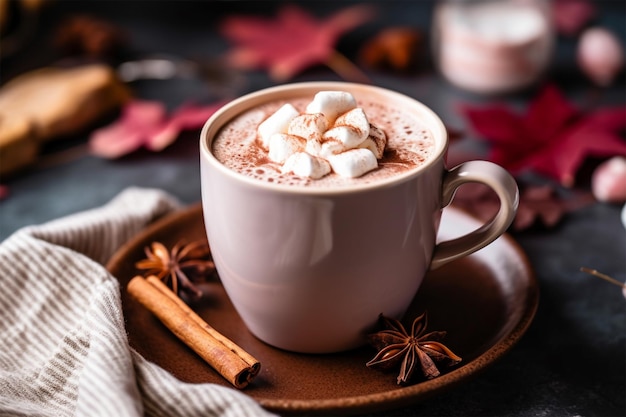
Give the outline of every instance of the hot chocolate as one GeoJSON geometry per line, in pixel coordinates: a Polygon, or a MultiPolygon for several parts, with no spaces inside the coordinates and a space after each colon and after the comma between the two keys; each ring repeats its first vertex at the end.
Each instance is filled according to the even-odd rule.
{"type": "Polygon", "coordinates": [[[371,85],[331,82],[313,82],[282,85],[247,94],[222,107],[206,122],[200,137],[200,167],[204,222],[215,265],[228,296],[251,332],[263,341],[278,348],[307,353],[335,352],[360,347],[380,316],[401,317],[413,299],[427,270],[467,255],[490,243],[504,232],[514,217],[518,196],[514,180],[504,169],[486,161],[469,161],[447,171],[444,160],[448,140],[444,124],[434,112],[420,102],[396,92],[371,85]],[[443,209],[461,185],[475,182],[489,186],[500,198],[501,206],[495,218],[473,231],[450,241],[436,240],[443,209]],[[285,162],[298,155],[306,159],[308,155],[326,160],[333,171],[297,170],[285,162]],[[354,99],[335,96],[315,102],[320,92],[348,92],[354,99]],[[360,165],[362,151],[371,152],[374,164],[360,165]],[[271,121],[277,110],[287,105],[288,112],[271,121]],[[385,132],[386,144],[382,148],[381,131],[385,132]],[[272,143],[282,141],[277,150],[272,143]]]}
{"type": "Polygon", "coordinates": [[[332,172],[317,179],[296,175],[290,172],[284,172],[282,165],[271,160],[266,149],[259,143],[257,130],[260,124],[286,104],[290,104],[300,113],[305,113],[308,104],[313,100],[313,96],[307,96],[269,102],[243,112],[224,125],[212,143],[212,153],[225,166],[243,175],[267,182],[297,186],[332,188],[376,182],[418,167],[429,157],[435,146],[433,135],[416,115],[393,104],[361,96],[355,97],[358,107],[363,109],[370,123],[386,133],[387,143],[383,155],[378,161],[378,167],[356,178],[347,178],[332,172]]]}

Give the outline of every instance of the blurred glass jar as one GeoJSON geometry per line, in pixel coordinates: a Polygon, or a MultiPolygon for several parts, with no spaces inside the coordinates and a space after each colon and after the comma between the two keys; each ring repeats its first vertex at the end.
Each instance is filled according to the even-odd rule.
{"type": "Polygon", "coordinates": [[[452,83],[467,90],[479,93],[492,94],[511,92],[530,86],[539,80],[549,65],[553,51],[554,35],[551,19],[549,0],[439,0],[436,5],[433,20],[432,38],[436,64],[443,75],[452,83]]]}

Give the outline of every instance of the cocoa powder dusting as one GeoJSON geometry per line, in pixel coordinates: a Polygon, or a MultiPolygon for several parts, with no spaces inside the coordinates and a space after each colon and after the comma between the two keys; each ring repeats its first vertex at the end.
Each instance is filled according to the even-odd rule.
{"type": "MultiPolygon", "coordinates": [[[[320,179],[314,180],[289,174],[281,174],[281,166],[269,160],[267,152],[259,145],[256,132],[257,126],[287,102],[281,101],[271,102],[243,113],[225,125],[214,140],[212,150],[216,158],[229,168],[246,176],[266,182],[295,186],[322,188],[346,187],[380,181],[415,168],[427,160],[435,147],[435,141],[430,131],[425,128],[423,122],[408,111],[377,101],[365,101],[357,99],[358,106],[363,108],[370,122],[384,131],[388,139],[387,146],[377,168],[358,178],[344,178],[332,173],[320,179]]],[[[303,113],[311,97],[288,100],[297,109],[303,113]]]]}

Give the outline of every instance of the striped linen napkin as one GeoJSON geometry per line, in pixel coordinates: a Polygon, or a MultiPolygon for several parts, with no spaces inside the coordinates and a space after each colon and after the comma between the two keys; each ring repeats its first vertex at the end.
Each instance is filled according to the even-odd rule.
{"type": "Polygon", "coordinates": [[[181,382],[158,366],[145,360],[129,346],[122,313],[119,283],[103,266],[118,247],[151,222],[177,208],[179,204],[170,196],[158,190],[129,188],[103,207],[76,214],[38,226],[25,227],[7,238],[0,247],[0,416],[145,416],[271,416],[249,397],[238,391],[213,384],[189,384],[181,382]]]}

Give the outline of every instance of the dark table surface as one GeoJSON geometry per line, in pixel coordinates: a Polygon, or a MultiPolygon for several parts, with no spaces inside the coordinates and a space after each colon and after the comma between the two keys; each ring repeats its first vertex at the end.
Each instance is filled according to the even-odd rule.
{"type": "MultiPolygon", "coordinates": [[[[580,272],[580,266],[592,267],[624,282],[626,278],[626,232],[620,220],[621,205],[595,202],[569,213],[554,228],[536,227],[510,233],[527,254],[540,286],[540,304],[532,325],[518,344],[498,362],[472,380],[450,391],[407,408],[388,411],[377,415],[417,416],[427,415],[568,416],[617,416],[626,414],[626,301],[619,288],[580,272]]],[[[186,205],[200,201],[197,131],[183,133],[174,145],[160,153],[140,151],[116,160],[107,160],[87,155],[60,163],[52,156],[86,142],[86,134],[60,141],[46,147],[40,163],[21,173],[1,180],[10,190],[9,197],[0,202],[0,240],[21,227],[40,223],[106,203],[123,189],[132,186],[159,188],[172,194],[186,205]]],[[[217,32],[217,22],[226,15],[237,13],[257,13],[272,15],[278,4],[267,2],[80,2],[56,1],[45,6],[40,13],[35,30],[19,52],[2,60],[1,73],[3,83],[19,73],[55,62],[59,57],[51,46],[51,35],[66,16],[85,13],[104,19],[124,29],[132,43],[130,59],[159,54],[205,59],[219,55],[230,46],[217,32]]],[[[443,80],[427,59],[418,73],[400,75],[378,71],[367,72],[374,84],[401,91],[426,103],[438,113],[449,126],[463,129],[464,122],[453,107],[460,101],[482,103],[492,99],[462,91],[443,80]]],[[[364,40],[383,27],[407,25],[420,28],[428,34],[433,3],[419,1],[389,1],[379,3],[379,12],[374,21],[346,34],[336,45],[351,60],[364,40]]],[[[217,86],[205,81],[176,79],[167,81],[142,81],[131,85],[137,97],[164,101],[172,109],[187,100],[215,101],[217,86]]],[[[546,77],[561,88],[571,101],[583,100],[594,88],[575,66],[575,40],[559,37],[553,61],[546,77]]],[[[626,4],[622,1],[599,2],[595,21],[612,29],[626,42],[626,4]]],[[[263,71],[228,73],[229,93],[235,96],[276,84],[263,71]]],[[[596,99],[596,105],[625,103],[626,84],[623,75],[596,99]]],[[[339,80],[339,76],[324,66],[315,66],[295,77],[290,81],[339,80]]],[[[300,2],[303,7],[321,17],[343,6],[348,2],[300,2]]],[[[524,104],[533,96],[531,91],[497,98],[515,105],[524,104]]]]}

